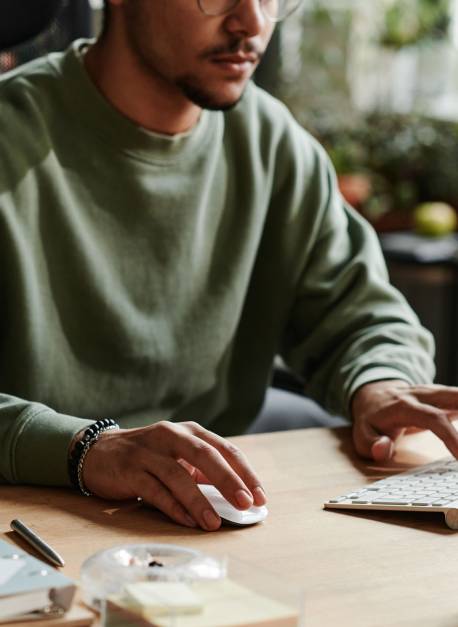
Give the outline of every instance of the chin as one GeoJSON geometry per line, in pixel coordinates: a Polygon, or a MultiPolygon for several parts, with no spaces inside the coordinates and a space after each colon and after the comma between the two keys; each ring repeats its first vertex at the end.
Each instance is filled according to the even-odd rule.
{"type": "Polygon", "coordinates": [[[208,99],[207,101],[203,101],[199,102],[195,101],[193,102],[203,109],[217,111],[227,111],[235,107],[238,103],[242,96],[241,93],[237,98],[224,100],[220,99],[208,99]]]}
{"type": "Polygon", "coordinates": [[[176,82],[187,99],[203,109],[227,111],[235,107],[243,95],[247,81],[240,87],[231,89],[223,88],[217,88],[209,89],[197,84],[193,81],[185,77],[176,82]]]}

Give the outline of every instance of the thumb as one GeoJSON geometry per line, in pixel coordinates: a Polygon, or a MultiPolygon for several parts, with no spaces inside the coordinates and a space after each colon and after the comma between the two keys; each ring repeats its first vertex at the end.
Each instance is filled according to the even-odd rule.
{"type": "Polygon", "coordinates": [[[391,459],[394,454],[394,442],[387,435],[383,435],[374,440],[371,446],[371,454],[374,460],[380,462],[387,461],[391,459]]]}
{"type": "Polygon", "coordinates": [[[355,424],[353,432],[353,438],[356,450],[361,455],[365,457],[371,458],[375,461],[380,462],[386,461],[392,458],[394,454],[394,441],[388,436],[377,432],[371,425],[361,420],[358,424],[355,424]]]}

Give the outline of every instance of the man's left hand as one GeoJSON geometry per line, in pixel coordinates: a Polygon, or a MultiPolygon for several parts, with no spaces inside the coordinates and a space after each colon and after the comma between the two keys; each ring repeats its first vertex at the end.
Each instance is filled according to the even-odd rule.
{"type": "Polygon", "coordinates": [[[394,454],[396,438],[410,430],[430,430],[440,438],[454,456],[458,459],[458,434],[451,421],[458,418],[458,388],[439,385],[418,385],[412,386],[402,380],[386,380],[367,384],[358,389],[353,397],[352,404],[353,428],[353,439],[357,452],[362,456],[372,458],[376,461],[390,460],[394,454]]]}

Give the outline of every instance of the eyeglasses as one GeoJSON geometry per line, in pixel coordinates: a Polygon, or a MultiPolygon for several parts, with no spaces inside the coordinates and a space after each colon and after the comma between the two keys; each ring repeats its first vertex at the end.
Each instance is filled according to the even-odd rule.
{"type": "MultiPolygon", "coordinates": [[[[278,22],[286,18],[298,8],[302,0],[259,0],[260,5],[265,16],[272,22],[278,22]]],[[[240,0],[197,0],[198,6],[203,13],[208,16],[220,16],[230,12],[239,4],[240,0]]]]}

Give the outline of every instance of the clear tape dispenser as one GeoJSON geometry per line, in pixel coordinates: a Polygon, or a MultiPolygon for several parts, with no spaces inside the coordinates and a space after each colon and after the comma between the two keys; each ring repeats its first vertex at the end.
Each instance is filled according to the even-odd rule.
{"type": "Polygon", "coordinates": [[[86,604],[100,612],[102,627],[236,627],[245,626],[294,627],[302,625],[302,613],[297,592],[288,584],[283,592],[278,575],[271,577],[238,560],[231,560],[231,576],[228,575],[227,558],[212,556],[190,548],[169,544],[133,544],[117,546],[96,553],[82,564],[81,579],[83,598],[86,604]]]}
{"type": "Polygon", "coordinates": [[[81,582],[84,602],[95,610],[100,611],[102,602],[110,596],[119,594],[127,584],[131,583],[155,581],[170,582],[192,582],[198,580],[216,580],[224,578],[227,574],[226,559],[213,557],[192,549],[170,544],[133,544],[129,545],[119,545],[96,553],[90,557],[83,563],[81,571],[81,582]]]}

